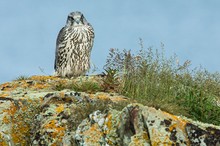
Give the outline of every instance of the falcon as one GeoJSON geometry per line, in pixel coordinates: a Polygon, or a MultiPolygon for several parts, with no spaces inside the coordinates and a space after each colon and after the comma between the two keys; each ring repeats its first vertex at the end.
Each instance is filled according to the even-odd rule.
{"type": "Polygon", "coordinates": [[[66,23],[66,24],[60,31],[57,38],[56,45],[55,62],[54,67],[56,76],[65,77],[77,77],[83,75],[87,74],[86,73],[90,68],[90,58],[94,40],[94,30],[90,23],[85,19],[84,15],[80,12],[76,11],[77,12],[71,12],[68,16],[66,23]]]}

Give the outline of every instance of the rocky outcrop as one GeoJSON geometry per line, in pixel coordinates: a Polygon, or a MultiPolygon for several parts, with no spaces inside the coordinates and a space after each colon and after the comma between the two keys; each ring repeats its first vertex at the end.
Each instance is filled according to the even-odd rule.
{"type": "Polygon", "coordinates": [[[128,145],[132,146],[141,145],[197,145],[217,146],[220,145],[220,127],[193,121],[184,117],[178,117],[162,111],[136,103],[132,103],[126,97],[113,93],[98,92],[96,83],[102,82],[101,77],[94,76],[79,78],[73,80],[60,78],[49,76],[34,76],[29,78],[6,83],[0,85],[0,146],[28,145],[39,146],[54,146],[89,145],[128,145]],[[87,86],[95,86],[87,92],[77,92],[73,89],[77,88],[81,90],[79,86],[87,81],[87,86]]]}
{"type": "Polygon", "coordinates": [[[202,145],[215,146],[220,144],[220,128],[215,126],[192,121],[188,119],[175,116],[159,110],[149,107],[138,104],[130,104],[121,111],[111,110],[104,114],[98,111],[96,111],[92,114],[78,126],[75,136],[75,139],[78,145],[90,145],[94,144],[99,145],[127,145],[131,146],[144,145],[148,146],[152,145],[154,146],[163,145],[202,145]]]}

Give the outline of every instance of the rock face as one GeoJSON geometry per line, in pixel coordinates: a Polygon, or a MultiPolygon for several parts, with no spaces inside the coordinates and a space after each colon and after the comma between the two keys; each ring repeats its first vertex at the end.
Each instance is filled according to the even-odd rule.
{"type": "Polygon", "coordinates": [[[183,117],[178,117],[162,111],[136,103],[132,103],[125,97],[114,93],[94,92],[90,91],[86,93],[84,92],[77,92],[70,88],[73,82],[76,83],[90,82],[97,83],[101,82],[101,78],[95,76],[80,78],[74,80],[64,79],[48,76],[34,76],[27,79],[5,83],[0,86],[0,146],[13,146],[17,145],[26,146],[70,146],[79,145],[94,146],[105,145],[132,146],[141,145],[145,146],[170,145],[195,145],[220,146],[220,127],[193,121],[183,117]]]}

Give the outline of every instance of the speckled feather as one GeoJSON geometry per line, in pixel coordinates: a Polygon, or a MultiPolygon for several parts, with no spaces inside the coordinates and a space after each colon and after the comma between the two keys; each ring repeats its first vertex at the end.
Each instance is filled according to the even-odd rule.
{"type": "Polygon", "coordinates": [[[81,12],[73,12],[68,15],[66,26],[61,29],[58,35],[57,40],[56,47],[55,66],[54,64],[55,71],[55,75],[63,77],[74,77],[78,76],[83,75],[90,69],[90,57],[94,39],[94,32],[93,28],[86,20],[81,12]]]}

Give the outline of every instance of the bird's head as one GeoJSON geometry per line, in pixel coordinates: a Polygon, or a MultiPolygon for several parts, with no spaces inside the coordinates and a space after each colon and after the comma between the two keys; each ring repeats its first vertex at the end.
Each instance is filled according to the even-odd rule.
{"type": "Polygon", "coordinates": [[[77,12],[71,12],[68,16],[66,25],[67,24],[69,26],[73,26],[86,25],[89,23],[87,21],[81,12],[75,11],[77,12]]]}

